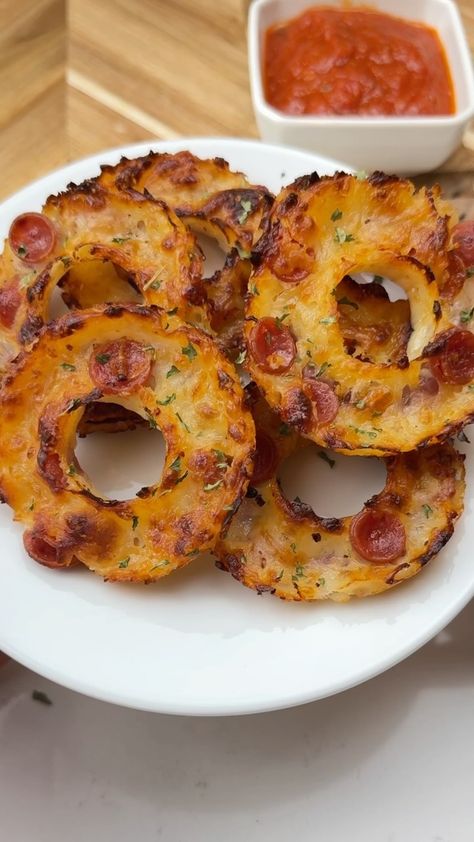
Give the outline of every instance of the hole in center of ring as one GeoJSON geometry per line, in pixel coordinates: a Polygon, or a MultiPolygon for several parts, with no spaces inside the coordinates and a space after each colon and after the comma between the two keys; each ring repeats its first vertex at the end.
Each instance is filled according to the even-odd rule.
{"type": "Polygon", "coordinates": [[[412,331],[410,303],[404,290],[397,284],[389,279],[366,273],[361,273],[350,276],[346,276],[335,289],[335,294],[338,304],[338,318],[346,353],[368,363],[396,364],[406,357],[408,344],[412,331]]]}
{"type": "Polygon", "coordinates": [[[303,502],[311,506],[314,512],[319,516],[341,518],[359,512],[368,499],[382,490],[386,482],[386,470],[383,461],[372,457],[349,457],[322,450],[313,443],[290,455],[282,464],[279,474],[283,491],[288,500],[293,500],[297,497],[303,502]]]}
{"type": "Polygon", "coordinates": [[[89,406],[86,436],[78,439],[75,451],[75,455],[82,469],[99,495],[105,498],[119,500],[131,500],[141,488],[159,483],[162,474],[166,455],[166,446],[164,438],[160,430],[150,428],[147,422],[138,415],[115,404],[97,403],[89,406]]]}
{"type": "Polygon", "coordinates": [[[48,319],[55,319],[73,309],[83,309],[114,302],[127,303],[143,303],[143,296],[134,286],[131,280],[122,269],[109,261],[91,260],[74,264],[62,278],[58,286],[53,290],[49,307],[48,319]]]}

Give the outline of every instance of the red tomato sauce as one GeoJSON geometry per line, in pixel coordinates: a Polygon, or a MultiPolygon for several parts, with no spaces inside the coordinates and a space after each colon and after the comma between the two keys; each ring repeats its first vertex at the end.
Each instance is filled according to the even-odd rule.
{"type": "Polygon", "coordinates": [[[288,21],[275,24],[266,31],[263,74],[266,100],[277,109],[291,115],[390,115],[405,116],[454,114],[455,108],[454,89],[444,49],[436,30],[423,24],[405,20],[370,9],[339,9],[332,7],[315,7],[288,21]]]}

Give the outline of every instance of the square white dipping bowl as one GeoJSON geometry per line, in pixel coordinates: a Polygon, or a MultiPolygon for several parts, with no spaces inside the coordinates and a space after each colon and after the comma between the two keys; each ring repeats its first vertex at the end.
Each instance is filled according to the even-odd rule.
{"type": "Polygon", "coordinates": [[[474,77],[470,54],[458,9],[452,0],[371,0],[371,8],[416,22],[422,22],[436,29],[444,46],[454,85],[456,110],[453,115],[428,117],[315,116],[290,116],[276,109],[266,101],[262,77],[264,38],[267,28],[275,23],[293,18],[312,6],[341,6],[340,0],[327,0],[323,3],[313,3],[309,0],[255,0],[250,6],[248,30],[250,79],[253,103],[258,127],[263,140],[303,148],[343,161],[355,168],[369,171],[380,170],[408,175],[430,171],[440,166],[461,143],[464,131],[474,112],[474,77]]]}

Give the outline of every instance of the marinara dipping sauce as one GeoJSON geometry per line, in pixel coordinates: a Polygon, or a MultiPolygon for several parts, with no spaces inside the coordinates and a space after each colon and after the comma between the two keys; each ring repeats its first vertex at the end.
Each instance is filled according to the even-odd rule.
{"type": "Polygon", "coordinates": [[[283,112],[293,115],[388,115],[406,116],[454,114],[455,108],[454,89],[444,49],[436,30],[423,24],[405,20],[369,8],[351,9],[328,7],[312,7],[291,20],[273,25],[266,31],[263,73],[266,99],[271,105],[283,112]]]}

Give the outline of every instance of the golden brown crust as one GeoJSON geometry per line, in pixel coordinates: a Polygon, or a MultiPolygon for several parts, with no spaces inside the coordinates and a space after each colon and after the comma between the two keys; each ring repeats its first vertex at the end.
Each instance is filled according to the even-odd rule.
{"type": "Polygon", "coordinates": [[[257,431],[262,430],[273,439],[279,462],[270,478],[249,489],[226,534],[213,551],[221,568],[227,570],[239,581],[260,593],[269,592],[283,599],[300,601],[327,599],[339,601],[381,593],[414,576],[447,542],[463,509],[464,479],[463,457],[449,443],[385,460],[387,479],[384,489],[365,504],[364,511],[380,511],[396,520],[405,537],[405,548],[395,559],[382,563],[367,560],[354,549],[351,532],[356,516],[333,519],[319,517],[303,501],[286,499],[277,479],[278,467],[290,452],[299,446],[313,446],[281,427],[281,422],[261,397],[252,408],[257,431]]]}
{"type": "Polygon", "coordinates": [[[31,555],[49,566],[68,566],[78,560],[108,580],[153,581],[188,563],[194,555],[213,546],[232,507],[236,506],[246,490],[254,445],[254,426],[234,370],[204,333],[186,326],[166,329],[166,318],[159,311],[145,307],[109,305],[101,311],[71,313],[45,328],[39,341],[15,360],[0,392],[0,439],[2,443],[0,487],[4,496],[26,529],[25,544],[31,555]],[[161,429],[168,448],[163,477],[132,500],[119,502],[102,498],[82,471],[74,456],[75,433],[86,406],[108,400],[122,405],[161,429]]]}
{"type": "Polygon", "coordinates": [[[437,382],[431,391],[425,389],[427,377],[431,377],[431,351],[424,350],[437,337],[443,337],[452,327],[452,305],[443,301],[440,289],[448,263],[451,220],[438,212],[438,205],[429,190],[416,193],[410,182],[375,174],[365,181],[341,173],[331,178],[304,177],[280,193],[272,212],[268,232],[258,245],[259,264],[250,278],[246,328],[248,368],[271,404],[290,423],[296,423],[300,432],[324,446],[350,454],[386,455],[441,441],[474,418],[474,383],[437,382]],[[346,351],[337,302],[337,287],[342,277],[365,271],[387,276],[406,289],[410,297],[412,329],[405,356],[398,355],[395,366],[382,364],[377,357],[371,365],[346,351]],[[321,370],[332,395],[313,382],[321,370]],[[270,320],[281,328],[281,337],[269,336],[270,320]],[[314,374],[308,378],[308,360],[314,374]]]}
{"type": "Polygon", "coordinates": [[[71,184],[65,192],[48,198],[42,213],[55,226],[55,243],[46,260],[26,263],[7,240],[0,261],[0,313],[5,343],[9,344],[5,356],[13,357],[20,347],[31,343],[48,320],[51,295],[56,285],[62,282],[70,269],[80,272],[78,267],[83,265],[82,282],[86,286],[88,307],[104,303],[114,285],[115,272],[109,268],[111,263],[121,275],[122,286],[126,277],[147,303],[158,305],[184,319],[208,328],[207,312],[201,305],[205,297],[201,282],[202,255],[192,236],[173,213],[161,202],[141,196],[133,197],[110,192],[96,182],[88,181],[78,186],[71,184]],[[104,277],[109,280],[104,287],[104,277]]]}
{"type": "MultiPolygon", "coordinates": [[[[177,153],[151,153],[138,159],[122,158],[118,165],[102,166],[100,176],[92,182],[109,190],[123,192],[132,197],[151,196],[166,203],[191,231],[204,234],[214,239],[226,253],[225,265],[209,278],[203,278],[199,290],[200,297],[194,301],[207,309],[212,330],[216,335],[220,347],[233,358],[243,347],[244,296],[250,269],[250,253],[264,230],[273,198],[266,188],[250,184],[244,174],[231,171],[227,162],[222,159],[201,159],[184,150],[177,153]]],[[[134,293],[125,279],[114,278],[110,270],[97,271],[93,295],[87,278],[88,266],[84,264],[71,269],[63,284],[67,302],[83,307],[95,306],[105,300],[134,300],[134,293]]]]}

